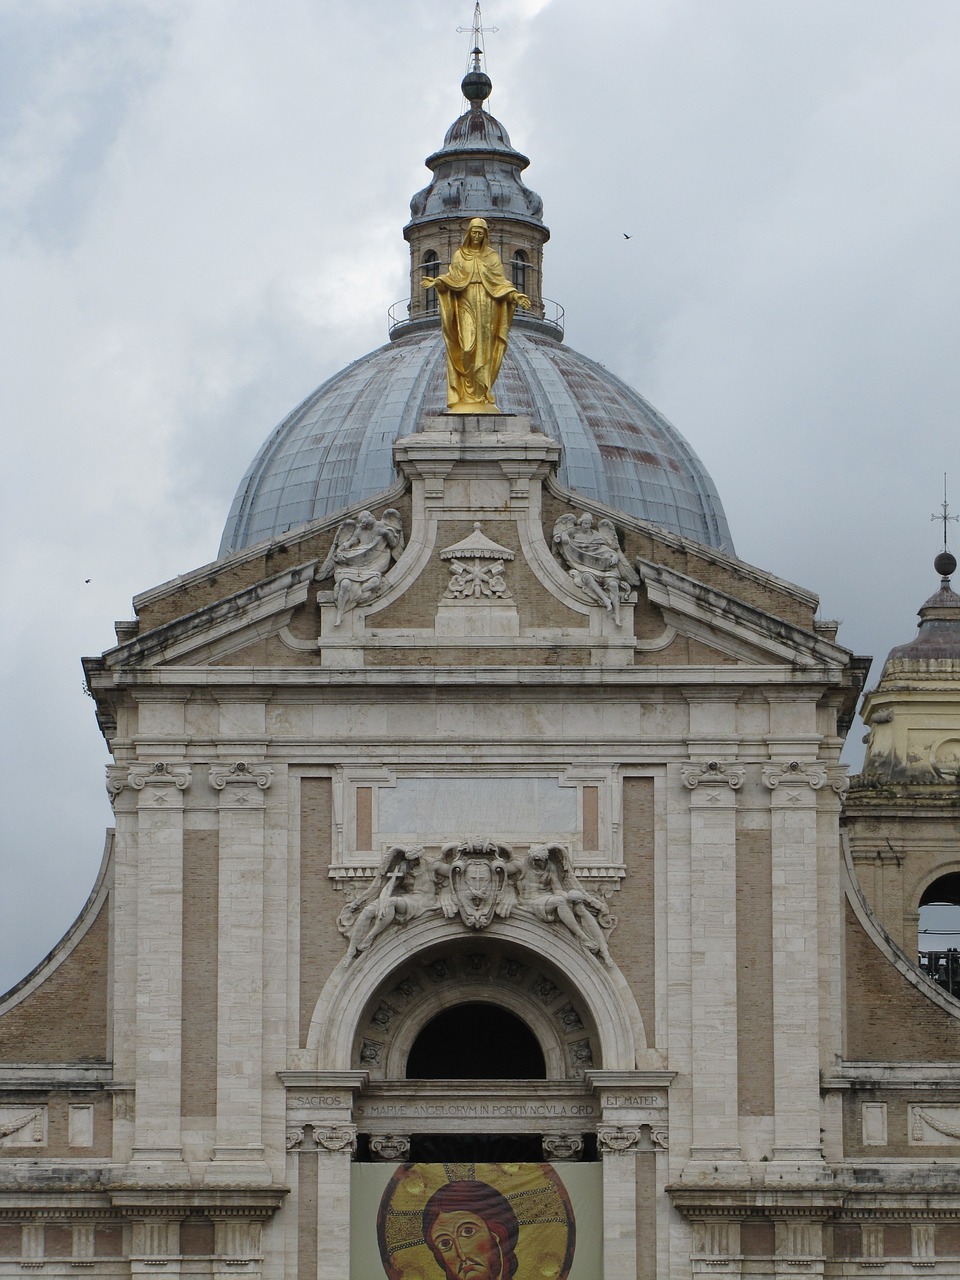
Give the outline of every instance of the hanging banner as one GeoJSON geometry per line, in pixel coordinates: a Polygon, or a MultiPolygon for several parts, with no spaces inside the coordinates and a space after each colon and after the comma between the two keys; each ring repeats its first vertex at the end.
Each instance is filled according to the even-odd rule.
{"type": "Polygon", "coordinates": [[[602,1280],[602,1184],[600,1163],[353,1164],[352,1171],[350,1280],[558,1280],[602,1280]]]}

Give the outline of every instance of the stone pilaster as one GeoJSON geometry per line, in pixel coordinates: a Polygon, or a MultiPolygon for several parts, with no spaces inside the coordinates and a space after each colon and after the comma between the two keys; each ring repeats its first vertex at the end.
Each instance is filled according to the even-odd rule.
{"type": "Polygon", "coordinates": [[[740,1158],[737,1071],[736,869],[736,797],[744,779],[744,767],[715,760],[681,766],[683,785],[690,790],[691,891],[690,899],[692,1014],[691,1019],[692,1125],[691,1160],[711,1164],[740,1158]]]}
{"type": "MultiPolygon", "coordinates": [[[[183,794],[191,782],[191,767],[179,761],[158,760],[131,764],[125,783],[137,794],[137,862],[136,1109],[133,1160],[159,1166],[179,1166],[182,1173],[180,1126],[181,1060],[183,794]]],[[[182,732],[183,705],[150,706],[151,719],[182,732]]],[[[164,1181],[176,1176],[170,1167],[155,1171],[164,1181]]]]}
{"type": "Polygon", "coordinates": [[[312,1280],[341,1280],[350,1275],[350,1223],[351,1163],[356,1149],[357,1129],[353,1122],[354,1100],[368,1079],[366,1072],[325,1072],[292,1071],[278,1073],[287,1090],[286,1145],[288,1156],[288,1181],[298,1161],[316,1161],[316,1226],[303,1221],[301,1230],[316,1231],[317,1271],[309,1273],[312,1280]]]}
{"type": "Polygon", "coordinates": [[[272,782],[273,770],[262,763],[239,760],[212,765],[208,778],[219,799],[218,1007],[217,1030],[217,1107],[214,1167],[207,1171],[207,1181],[258,1180],[264,1178],[262,1128],[264,879],[264,794],[272,782]]]}
{"type": "MultiPolygon", "coordinates": [[[[598,1150],[602,1161],[604,1220],[603,1267],[605,1280],[636,1280],[638,1264],[637,1196],[638,1190],[638,1158],[657,1160],[657,1187],[665,1186],[668,1154],[668,1088],[674,1072],[624,1072],[589,1070],[586,1077],[601,1100],[602,1120],[597,1129],[598,1150]]],[[[654,1242],[647,1240],[642,1247],[649,1250],[654,1242]]]]}
{"type": "Polygon", "coordinates": [[[616,1126],[601,1126],[598,1130],[598,1146],[602,1161],[604,1222],[603,1243],[603,1273],[606,1280],[635,1280],[637,1269],[636,1197],[637,1193],[637,1154],[641,1140],[641,1131],[638,1127],[616,1126]]]}
{"type": "Polygon", "coordinates": [[[351,1188],[351,1165],[356,1146],[356,1127],[351,1124],[315,1126],[313,1135],[316,1143],[318,1164],[317,1197],[318,1238],[322,1244],[318,1252],[317,1280],[342,1280],[349,1272],[350,1213],[351,1188]]]}
{"type": "Polygon", "coordinates": [[[827,768],[821,763],[787,759],[762,767],[762,783],[770,790],[773,900],[772,907],[773,955],[774,1064],[775,1128],[774,1161],[795,1167],[805,1162],[822,1163],[820,1144],[818,942],[818,828],[817,793],[827,781],[827,768]]]}

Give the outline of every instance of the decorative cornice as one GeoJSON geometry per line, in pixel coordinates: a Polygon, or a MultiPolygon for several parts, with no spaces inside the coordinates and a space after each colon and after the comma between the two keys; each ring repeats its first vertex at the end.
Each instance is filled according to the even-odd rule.
{"type": "Polygon", "coordinates": [[[743,785],[746,771],[744,766],[727,764],[718,760],[705,761],[681,765],[682,784],[692,791],[702,784],[711,785],[726,785],[735,790],[739,790],[743,785]]]}
{"type": "Polygon", "coordinates": [[[240,760],[231,765],[215,764],[210,767],[209,776],[210,786],[219,791],[223,791],[228,784],[239,783],[255,784],[260,790],[265,790],[272,784],[274,769],[259,763],[251,763],[240,760]]]}

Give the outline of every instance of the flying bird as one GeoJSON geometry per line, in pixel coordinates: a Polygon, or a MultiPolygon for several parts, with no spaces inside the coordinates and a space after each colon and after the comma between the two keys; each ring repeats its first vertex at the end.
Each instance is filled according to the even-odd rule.
{"type": "Polygon", "coordinates": [[[626,233],[622,233],[624,238],[625,239],[630,240],[628,239],[633,238],[631,234],[626,233]]]}

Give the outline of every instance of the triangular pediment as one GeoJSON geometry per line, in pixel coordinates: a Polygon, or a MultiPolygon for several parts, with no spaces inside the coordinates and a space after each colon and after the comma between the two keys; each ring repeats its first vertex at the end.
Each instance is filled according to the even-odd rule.
{"type": "Polygon", "coordinates": [[[833,642],[833,631],[814,622],[816,597],[740,561],[580,498],[553,480],[557,445],[522,425],[520,430],[461,441],[446,431],[398,442],[405,478],[363,512],[343,513],[200,569],[137,597],[137,623],[118,625],[120,644],[97,664],[108,670],[226,665],[263,668],[534,667],[701,669],[711,666],[787,666],[796,671],[845,666],[849,656],[833,642]]]}

